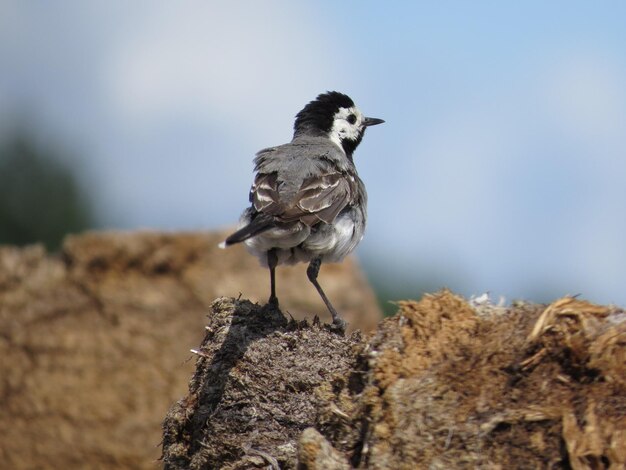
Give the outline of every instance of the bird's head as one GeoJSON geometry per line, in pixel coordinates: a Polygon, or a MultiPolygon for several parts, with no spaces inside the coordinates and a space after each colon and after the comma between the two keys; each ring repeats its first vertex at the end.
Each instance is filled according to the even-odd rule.
{"type": "Polygon", "coordinates": [[[350,157],[361,141],[366,127],[382,123],[383,119],[365,117],[355,105],[351,98],[344,94],[332,91],[320,95],[314,100],[307,104],[296,116],[294,127],[294,137],[303,135],[326,136],[341,148],[350,157]]]}

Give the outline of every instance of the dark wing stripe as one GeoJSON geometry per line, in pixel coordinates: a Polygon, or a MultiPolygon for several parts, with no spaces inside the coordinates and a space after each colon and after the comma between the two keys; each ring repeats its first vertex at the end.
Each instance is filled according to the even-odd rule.
{"type": "Polygon", "coordinates": [[[331,188],[321,189],[316,192],[307,191],[299,200],[297,204],[302,210],[310,212],[316,212],[329,207],[333,205],[337,199],[341,199],[346,190],[343,184],[341,188],[336,186],[331,188]]]}
{"type": "Polygon", "coordinates": [[[343,189],[334,191],[333,200],[332,204],[316,213],[317,217],[321,220],[327,223],[331,223],[349,202],[351,197],[350,187],[345,180],[341,180],[343,189]]]}
{"type": "Polygon", "coordinates": [[[336,186],[343,176],[339,173],[332,173],[330,174],[325,174],[320,176],[310,177],[304,180],[300,189],[300,192],[311,190],[317,190],[318,188],[325,189],[329,187],[336,186]]]}
{"type": "Polygon", "coordinates": [[[250,199],[256,210],[270,216],[274,216],[276,222],[291,223],[300,221],[307,225],[312,226],[320,222],[332,223],[342,209],[352,201],[356,193],[356,184],[352,176],[336,172],[306,178],[296,193],[289,196],[280,193],[281,183],[276,172],[265,174],[258,174],[251,189],[250,199]]]}
{"type": "Polygon", "coordinates": [[[223,243],[227,246],[241,242],[273,227],[274,223],[273,217],[262,214],[258,214],[249,224],[230,235],[223,243]]]}
{"type": "Polygon", "coordinates": [[[307,225],[313,225],[320,221],[327,223],[331,223],[337,215],[349,202],[351,193],[351,189],[346,179],[339,173],[334,173],[330,174],[326,174],[316,178],[308,178],[303,184],[295,199],[295,205],[285,212],[284,216],[292,220],[299,219],[307,225]]]}
{"type": "Polygon", "coordinates": [[[250,199],[257,211],[273,214],[281,213],[282,205],[280,202],[280,195],[278,189],[278,178],[276,173],[271,173],[267,174],[258,174],[251,189],[250,199]]]}

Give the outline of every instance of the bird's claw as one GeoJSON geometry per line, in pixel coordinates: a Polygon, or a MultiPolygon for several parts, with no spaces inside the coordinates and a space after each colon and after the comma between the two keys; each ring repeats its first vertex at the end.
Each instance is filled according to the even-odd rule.
{"type": "Polygon", "coordinates": [[[340,336],[345,336],[345,332],[346,330],[347,324],[343,319],[339,318],[335,318],[332,323],[328,326],[330,331],[339,335],[340,336]]]}
{"type": "Polygon", "coordinates": [[[268,299],[268,306],[274,309],[278,309],[279,307],[279,302],[277,297],[273,296],[268,299]]]}

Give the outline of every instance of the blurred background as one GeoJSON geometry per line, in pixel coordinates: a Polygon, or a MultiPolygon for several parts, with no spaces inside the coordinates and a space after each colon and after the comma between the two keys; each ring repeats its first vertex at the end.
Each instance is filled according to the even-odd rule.
{"type": "Polygon", "coordinates": [[[232,226],[247,203],[254,153],[261,148],[290,141],[294,115],[321,91],[338,90],[349,94],[366,115],[386,119],[385,125],[370,129],[354,158],[369,193],[369,226],[357,256],[387,309],[386,300],[413,296],[446,286],[466,296],[488,292],[495,298],[547,301],[565,294],[580,294],[594,302],[626,304],[626,2],[430,2],[150,1],[124,2],[0,0],[0,243],[26,244],[41,240],[54,251],[65,233],[91,229],[207,230],[232,226]]]}

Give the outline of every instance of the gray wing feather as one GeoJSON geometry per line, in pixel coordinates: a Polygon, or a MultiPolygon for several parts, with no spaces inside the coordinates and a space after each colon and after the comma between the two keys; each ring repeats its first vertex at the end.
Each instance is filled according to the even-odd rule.
{"type": "Polygon", "coordinates": [[[339,173],[332,173],[323,175],[319,177],[311,177],[306,179],[300,189],[296,197],[297,201],[295,208],[295,216],[299,218],[308,225],[312,225],[320,221],[327,223],[331,223],[342,209],[350,202],[351,196],[351,189],[345,176],[339,173]]]}
{"type": "Polygon", "coordinates": [[[354,202],[359,193],[355,179],[356,171],[353,165],[337,147],[326,139],[308,138],[281,146],[265,149],[258,153],[255,162],[256,177],[250,193],[250,199],[256,211],[275,216],[277,223],[292,223],[298,221],[310,226],[315,225],[320,222],[331,223],[346,206],[354,202]]]}

